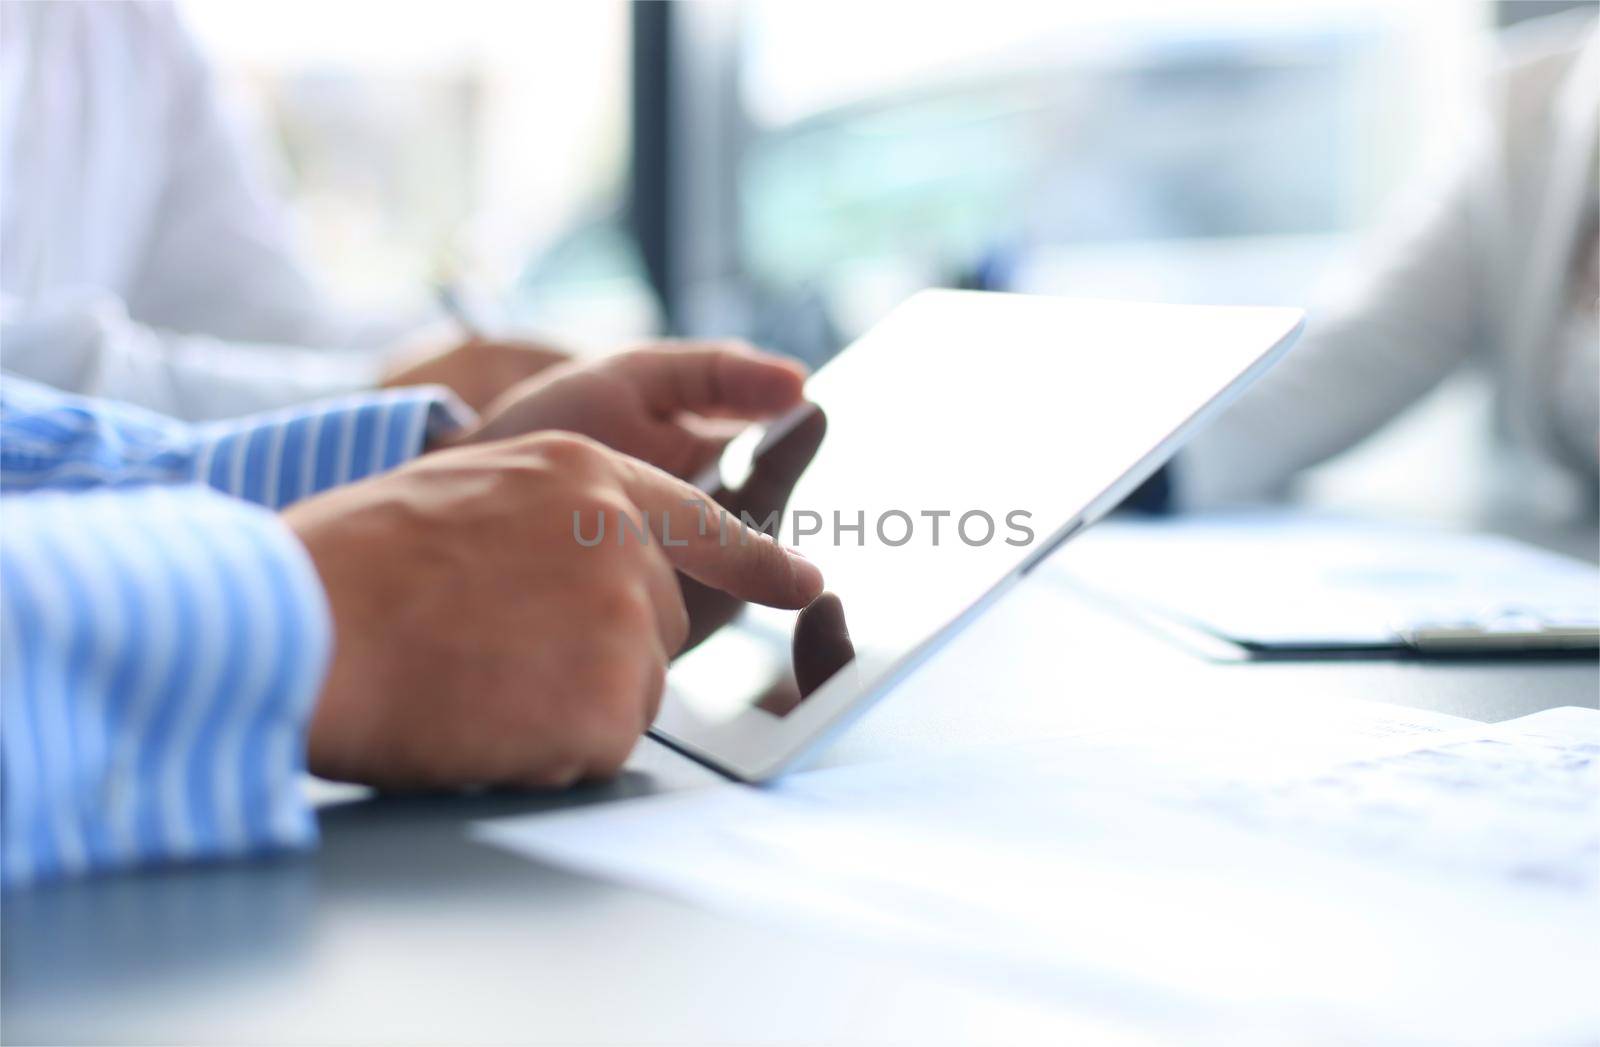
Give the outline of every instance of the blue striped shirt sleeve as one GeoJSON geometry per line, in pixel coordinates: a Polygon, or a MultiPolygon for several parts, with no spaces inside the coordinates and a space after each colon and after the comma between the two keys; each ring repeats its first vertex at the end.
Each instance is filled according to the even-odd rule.
{"type": "Polygon", "coordinates": [[[245,418],[192,426],[135,407],[69,395],[8,375],[0,385],[0,489],[10,492],[201,482],[221,492],[271,508],[283,508],[301,498],[386,471],[420,454],[428,437],[469,421],[471,413],[443,387],[417,387],[365,393],[245,418]]]}
{"type": "Polygon", "coordinates": [[[316,827],[302,793],[304,732],[329,656],[332,629],[321,585],[305,551],[273,513],[194,485],[0,496],[0,786],[0,881],[9,887],[78,874],[168,861],[201,860],[311,845],[316,827]]]}
{"type": "Polygon", "coordinates": [[[454,427],[470,416],[442,389],[422,388],[368,394],[232,421],[194,427],[130,406],[76,397],[7,375],[0,383],[0,758],[0,883],[10,885],[163,861],[196,860],[310,845],[316,830],[301,795],[304,734],[331,645],[329,614],[318,578],[303,548],[269,509],[391,468],[421,452],[430,429],[454,427]]]}

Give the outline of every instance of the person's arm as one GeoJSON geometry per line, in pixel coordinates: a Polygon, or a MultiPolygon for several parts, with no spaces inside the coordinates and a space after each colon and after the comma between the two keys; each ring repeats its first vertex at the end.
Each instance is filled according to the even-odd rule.
{"type": "Polygon", "coordinates": [[[182,419],[232,417],[377,385],[383,373],[377,351],[414,327],[421,316],[378,319],[335,308],[321,292],[298,252],[286,210],[264,175],[264,160],[221,98],[218,87],[171,4],[132,4],[105,9],[89,19],[52,11],[7,22],[39,76],[11,86],[18,124],[43,140],[13,159],[24,166],[6,206],[8,216],[41,211],[66,227],[31,230],[32,239],[88,240],[124,264],[82,272],[69,261],[57,276],[48,253],[8,287],[0,312],[6,369],[71,391],[130,402],[182,419]],[[58,152],[98,165],[126,163],[129,172],[52,170],[50,158],[58,152]],[[51,109],[81,94],[96,100],[87,115],[51,109]],[[100,190],[64,206],[59,197],[78,183],[100,190]],[[51,150],[52,136],[89,137],[89,143],[51,150]],[[150,191],[106,195],[121,180],[150,191]],[[96,53],[103,61],[73,64],[79,53],[96,53]]]}
{"type": "Polygon", "coordinates": [[[1485,174],[1481,167],[1467,165],[1444,190],[1417,194],[1418,205],[1409,221],[1352,270],[1347,286],[1328,309],[1313,312],[1305,336],[1272,371],[1178,455],[1171,474],[1177,508],[1195,508],[1282,496],[1297,473],[1353,446],[1415,402],[1473,353],[1483,332],[1482,267],[1489,252],[1481,216],[1473,212],[1482,199],[1473,180],[1485,174]]]}
{"type": "Polygon", "coordinates": [[[364,394],[228,421],[193,426],[133,406],[77,397],[9,376],[0,385],[0,485],[7,493],[154,484],[203,483],[220,492],[270,508],[283,508],[307,496],[388,470],[421,454],[430,435],[451,431],[470,421],[470,414],[442,387],[416,387],[364,394]]]}
{"type": "MultiPolygon", "coordinates": [[[[127,162],[140,165],[139,179],[159,186],[151,205],[113,216],[128,227],[114,236],[100,227],[107,220],[92,200],[79,203],[101,217],[75,234],[126,243],[129,263],[125,279],[107,283],[76,278],[14,287],[0,304],[0,332],[6,370],[73,392],[133,403],[178,418],[197,421],[233,417],[379,386],[445,382],[477,406],[565,355],[535,342],[472,340],[420,329],[438,316],[428,307],[385,315],[342,308],[328,298],[298,249],[287,209],[264,173],[269,165],[252,133],[226,103],[216,78],[169,3],[109,8],[92,20],[50,16],[18,22],[43,63],[82,51],[109,52],[103,75],[120,90],[144,141],[127,162]]],[[[59,193],[61,182],[35,169],[8,201],[8,211],[27,212],[29,193],[59,193]]],[[[51,127],[51,94],[36,87],[15,100],[41,129],[51,127]]],[[[96,82],[94,73],[66,66],[61,77],[96,82]]],[[[57,134],[104,133],[68,123],[57,134]]],[[[29,157],[32,169],[49,160],[47,151],[29,157]]],[[[100,116],[108,126],[118,122],[118,113],[100,116]]],[[[101,182],[121,177],[95,171],[101,182]]]]}
{"type": "Polygon", "coordinates": [[[296,244],[287,207],[265,175],[271,166],[252,127],[229,105],[217,75],[170,6],[158,28],[170,75],[168,170],[147,256],[129,296],[129,311],[154,328],[205,333],[224,343],[198,346],[191,340],[172,343],[168,351],[184,369],[205,368],[188,382],[201,390],[200,398],[186,397],[180,416],[195,419],[224,417],[374,386],[445,384],[479,410],[514,384],[570,357],[566,352],[538,341],[454,329],[432,305],[384,314],[341,307],[329,297],[296,244]],[[220,384],[237,390],[243,405],[217,410],[211,390],[220,384]],[[335,351],[307,353],[289,346],[335,351]]]}
{"type": "Polygon", "coordinates": [[[0,548],[0,754],[5,792],[1,880],[8,887],[94,871],[306,847],[317,835],[300,787],[306,725],[328,661],[331,635],[326,601],[305,551],[272,512],[193,486],[5,496],[0,502],[6,537],[0,548]]]}
{"type": "Polygon", "coordinates": [[[442,390],[399,390],[212,426],[191,427],[136,408],[88,400],[8,377],[0,388],[0,489],[5,541],[1,547],[0,748],[5,792],[3,880],[7,885],[154,862],[231,856],[308,845],[316,834],[300,794],[307,724],[328,660],[331,637],[327,602],[306,551],[272,511],[313,494],[384,471],[421,453],[429,428],[459,423],[442,390]]]}
{"type": "Polygon", "coordinates": [[[164,83],[160,193],[137,273],[126,291],[129,312],[151,327],[172,331],[199,332],[237,343],[273,343],[329,350],[383,350],[438,313],[427,307],[407,316],[387,316],[343,308],[331,300],[305,260],[288,208],[270,176],[274,166],[257,128],[225,90],[222,81],[172,5],[156,5],[147,14],[151,23],[143,39],[164,83]]]}
{"type": "MultiPolygon", "coordinates": [[[[688,483],[567,432],[512,436],[510,414],[465,428],[452,447],[378,476],[390,459],[420,450],[428,419],[444,410],[438,398],[399,393],[200,430],[144,413],[9,380],[0,389],[0,510],[5,515],[3,713],[0,741],[6,883],[153,862],[251,853],[307,843],[313,834],[295,779],[303,765],[324,776],[402,787],[484,784],[557,785],[615,774],[657,709],[668,661],[692,628],[676,571],[733,598],[798,609],[818,597],[823,583],[818,569],[740,524],[666,544],[667,516],[703,499],[688,483]],[[662,541],[578,543],[572,529],[578,514],[662,523],[662,541]],[[192,480],[272,505],[296,503],[279,518],[192,480]],[[309,423],[297,454],[284,454],[295,426],[309,423]]],[[[608,418],[611,436],[637,437],[651,407],[669,403],[765,414],[794,406],[801,378],[791,366],[731,349],[640,356],[587,390],[638,383],[632,409],[608,418]]],[[[553,419],[537,390],[515,414],[528,429],[553,419]]],[[[563,397],[586,398],[585,385],[565,383],[563,397]]],[[[683,436],[661,434],[668,450],[681,449],[683,436]]]]}
{"type": "Polygon", "coordinates": [[[0,304],[0,338],[7,372],[87,396],[128,402],[175,418],[199,421],[239,416],[374,387],[382,376],[382,363],[375,354],[337,353],[272,343],[225,341],[214,336],[160,328],[132,318],[125,303],[109,290],[72,289],[26,303],[10,298],[0,304]]]}

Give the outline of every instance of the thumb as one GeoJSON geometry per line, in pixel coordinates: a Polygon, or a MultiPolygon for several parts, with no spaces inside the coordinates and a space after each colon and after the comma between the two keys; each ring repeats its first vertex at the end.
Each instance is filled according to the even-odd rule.
{"type": "Polygon", "coordinates": [[[753,419],[769,417],[792,407],[801,401],[805,371],[798,363],[757,351],[738,343],[689,343],[635,350],[615,358],[611,366],[634,385],[651,409],[665,418],[683,412],[753,419]]]}

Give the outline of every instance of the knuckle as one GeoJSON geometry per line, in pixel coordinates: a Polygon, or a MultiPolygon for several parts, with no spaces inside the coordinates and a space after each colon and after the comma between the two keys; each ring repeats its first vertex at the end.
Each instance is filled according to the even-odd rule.
{"type": "Polygon", "coordinates": [[[644,673],[644,697],[651,701],[661,696],[665,689],[668,667],[667,660],[663,657],[653,657],[648,660],[644,673]]]}
{"type": "MultiPolygon", "coordinates": [[[[668,654],[674,654],[681,650],[688,640],[692,626],[689,613],[680,599],[674,603],[669,613],[669,635],[665,638],[668,645],[668,654]]],[[[659,686],[655,691],[659,693],[659,686]]]]}
{"type": "Polygon", "coordinates": [[[589,754],[587,764],[592,768],[609,764],[617,768],[627,758],[643,729],[644,704],[637,674],[630,672],[626,687],[608,692],[604,697],[597,694],[587,707],[589,712],[585,733],[586,746],[589,754]]]}
{"type": "Polygon", "coordinates": [[[584,474],[602,469],[608,458],[608,453],[602,446],[586,436],[567,432],[549,432],[533,437],[532,442],[542,457],[552,465],[558,468],[584,474]]]}
{"type": "MultiPolygon", "coordinates": [[[[668,667],[665,659],[657,659],[649,667],[646,678],[646,688],[643,696],[645,708],[648,713],[648,721],[653,722],[665,692],[668,667]]],[[[648,722],[643,725],[648,728],[648,722]]]]}
{"type": "Polygon", "coordinates": [[[681,351],[681,343],[674,341],[661,341],[637,346],[613,358],[617,366],[630,366],[640,361],[656,362],[675,355],[681,351]]]}
{"type": "Polygon", "coordinates": [[[617,777],[624,767],[637,743],[638,735],[630,733],[615,743],[598,751],[589,764],[589,776],[597,779],[606,780],[617,777]]]}
{"type": "Polygon", "coordinates": [[[533,769],[524,775],[520,783],[536,789],[565,789],[575,784],[584,775],[584,762],[573,757],[550,761],[544,765],[533,769]]]}
{"type": "Polygon", "coordinates": [[[588,763],[591,774],[606,777],[614,776],[627,760],[646,726],[646,715],[654,706],[654,695],[646,686],[653,685],[657,675],[656,668],[636,665],[629,666],[625,680],[619,680],[620,687],[610,693],[609,700],[597,704],[596,719],[590,735],[591,754],[588,763]]]}
{"type": "MultiPolygon", "coordinates": [[[[564,499],[574,511],[579,512],[584,519],[605,520],[608,529],[614,529],[620,526],[623,517],[635,518],[637,510],[629,500],[617,492],[596,486],[586,486],[571,491],[564,499]]],[[[621,543],[608,531],[600,546],[622,548],[626,543],[621,543]]]]}
{"type": "Polygon", "coordinates": [[[637,688],[638,675],[634,663],[641,646],[634,637],[615,633],[602,633],[574,653],[574,698],[580,716],[592,716],[605,720],[613,717],[626,705],[637,688]]]}
{"type": "Polygon", "coordinates": [[[789,574],[790,568],[788,555],[773,536],[757,532],[750,538],[749,553],[739,565],[746,577],[752,582],[767,578],[784,578],[789,574]]]}
{"type": "MultiPolygon", "coordinates": [[[[619,489],[613,486],[604,487],[590,487],[584,492],[584,496],[591,500],[597,508],[603,509],[615,516],[626,516],[638,520],[639,509],[630,498],[619,489]]],[[[630,541],[629,547],[642,547],[643,543],[638,541],[630,541]]]]}
{"type": "Polygon", "coordinates": [[[637,559],[639,542],[630,535],[624,541],[625,521],[630,521],[626,527],[637,529],[637,509],[619,490],[601,483],[563,484],[556,480],[540,501],[551,510],[547,515],[548,520],[559,522],[562,529],[571,531],[571,539],[583,547],[587,569],[594,572],[604,565],[614,565],[623,570],[637,559]]]}
{"type": "MultiPolygon", "coordinates": [[[[655,617],[654,608],[648,595],[641,587],[625,578],[614,582],[597,586],[587,608],[598,640],[603,637],[616,637],[615,643],[626,645],[636,644],[638,635],[650,629],[655,617]]],[[[603,649],[611,644],[601,643],[603,649]]]]}

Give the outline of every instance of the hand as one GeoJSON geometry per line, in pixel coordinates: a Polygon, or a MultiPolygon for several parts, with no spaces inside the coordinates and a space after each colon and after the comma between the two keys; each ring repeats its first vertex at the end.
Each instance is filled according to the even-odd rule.
{"type": "Polygon", "coordinates": [[[447,386],[472,408],[481,411],[508,389],[554,366],[566,363],[572,359],[570,354],[547,345],[530,341],[493,341],[474,337],[441,350],[434,346],[399,352],[381,383],[384,387],[436,384],[447,386]]]}
{"type": "Polygon", "coordinates": [[[691,478],[717,459],[732,432],[725,422],[730,419],[755,420],[772,416],[801,403],[805,371],[799,364],[759,352],[740,342],[661,343],[588,363],[572,363],[553,368],[505,393],[484,411],[479,427],[459,435],[453,443],[474,443],[544,430],[563,430],[582,434],[680,477],[691,478]]]}
{"type": "MultiPolygon", "coordinates": [[[[793,427],[752,462],[749,474],[738,489],[720,489],[711,496],[734,520],[781,521],[794,488],[818,451],[826,435],[827,421],[822,409],[813,405],[793,427]]],[[[694,647],[737,616],[745,604],[722,591],[700,584],[689,577],[679,577],[685,603],[690,615],[691,628],[685,649],[694,647]]]]}
{"type": "Polygon", "coordinates": [[[801,608],[821,592],[821,574],[810,562],[732,521],[722,542],[714,528],[699,536],[687,500],[704,498],[687,484],[579,436],[548,434],[430,454],[390,473],[298,503],[284,514],[321,575],[334,618],[337,649],[310,726],[309,769],[321,776],[399,788],[474,785],[559,786],[616,773],[658,710],[668,659],[682,645],[690,629],[674,569],[742,599],[788,608],[801,608]],[[617,538],[621,517],[658,523],[670,511],[674,546],[617,538]],[[574,535],[574,512],[590,537],[600,513],[606,521],[606,540],[584,547],[574,535]]]}

